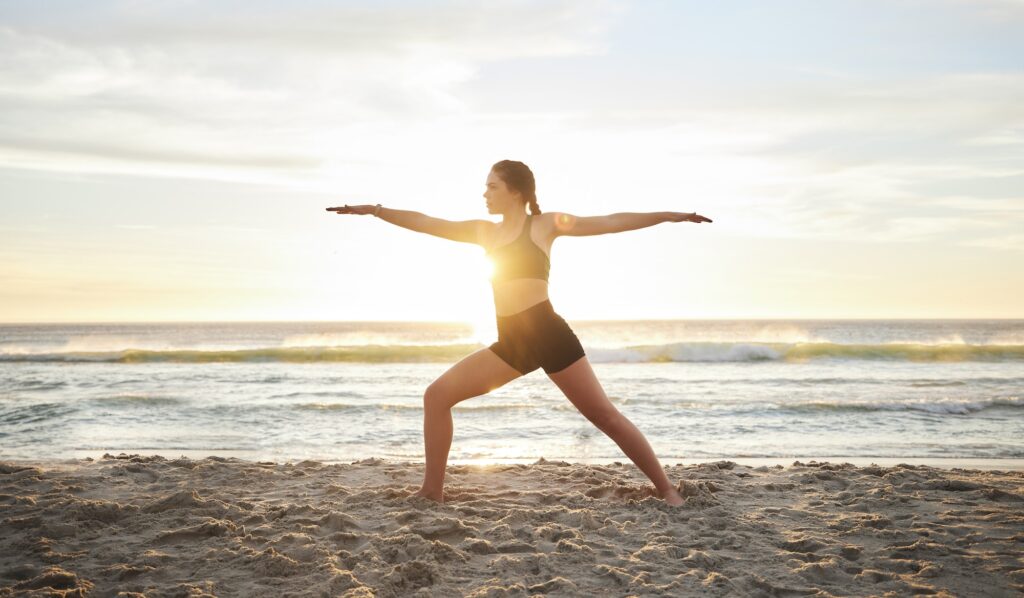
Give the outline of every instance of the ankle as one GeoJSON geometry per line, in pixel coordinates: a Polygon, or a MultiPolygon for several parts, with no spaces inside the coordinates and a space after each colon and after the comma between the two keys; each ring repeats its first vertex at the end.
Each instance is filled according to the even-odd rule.
{"type": "Polygon", "coordinates": [[[668,486],[664,488],[656,488],[656,489],[660,497],[670,496],[678,493],[678,489],[674,486],[668,486]]]}

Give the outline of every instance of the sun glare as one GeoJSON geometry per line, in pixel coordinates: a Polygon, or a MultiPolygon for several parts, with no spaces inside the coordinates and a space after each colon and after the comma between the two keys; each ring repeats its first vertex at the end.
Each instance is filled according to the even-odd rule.
{"type": "Polygon", "coordinates": [[[492,313],[491,317],[481,316],[468,323],[472,326],[471,337],[472,342],[487,345],[497,341],[496,324],[492,313]]]}
{"type": "MultiPolygon", "coordinates": [[[[473,342],[488,345],[497,340],[496,326],[493,306],[487,303],[475,304],[471,312],[467,313],[464,320],[472,327],[471,338],[473,342]]],[[[480,254],[475,262],[474,275],[479,280],[491,280],[494,272],[494,262],[484,254],[480,254]]]]}
{"type": "Polygon", "coordinates": [[[494,274],[495,268],[494,262],[490,258],[485,256],[481,261],[480,268],[480,277],[487,280],[491,280],[494,274]]]}

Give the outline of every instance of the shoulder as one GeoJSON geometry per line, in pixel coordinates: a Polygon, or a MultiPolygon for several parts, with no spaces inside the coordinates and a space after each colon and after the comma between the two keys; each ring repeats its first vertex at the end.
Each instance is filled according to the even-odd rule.
{"type": "Polygon", "coordinates": [[[535,226],[549,230],[554,230],[556,219],[559,213],[553,212],[545,212],[538,215],[533,215],[533,220],[537,223],[535,226]]]}
{"type": "Polygon", "coordinates": [[[546,212],[534,217],[540,221],[539,226],[547,236],[556,237],[564,234],[566,230],[570,229],[577,217],[571,214],[560,212],[546,212]]]}
{"type": "Polygon", "coordinates": [[[495,237],[498,225],[497,223],[487,220],[481,220],[483,219],[470,221],[475,224],[476,232],[477,244],[485,248],[489,247],[492,243],[495,237]]]}

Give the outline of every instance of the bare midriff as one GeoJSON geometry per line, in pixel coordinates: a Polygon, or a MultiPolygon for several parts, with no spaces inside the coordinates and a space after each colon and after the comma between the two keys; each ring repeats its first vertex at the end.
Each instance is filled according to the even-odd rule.
{"type": "Polygon", "coordinates": [[[492,283],[496,316],[509,316],[529,308],[548,299],[548,281],[532,278],[522,278],[492,283]]]}

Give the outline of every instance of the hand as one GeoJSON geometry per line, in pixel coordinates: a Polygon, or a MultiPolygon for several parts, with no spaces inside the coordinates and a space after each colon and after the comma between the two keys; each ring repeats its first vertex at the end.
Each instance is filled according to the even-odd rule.
{"type": "Polygon", "coordinates": [[[326,208],[326,211],[333,211],[340,215],[341,214],[372,215],[376,209],[376,205],[361,205],[349,206],[347,204],[341,207],[332,207],[326,208]]]}
{"type": "Polygon", "coordinates": [[[692,222],[696,223],[707,222],[714,222],[710,219],[695,213],[683,213],[671,212],[669,218],[669,222],[692,222]]]}

